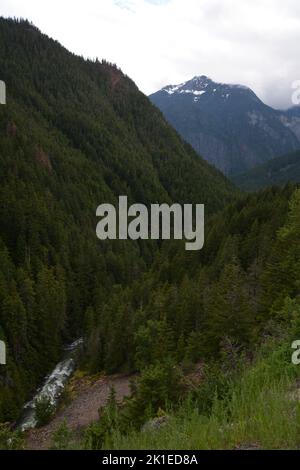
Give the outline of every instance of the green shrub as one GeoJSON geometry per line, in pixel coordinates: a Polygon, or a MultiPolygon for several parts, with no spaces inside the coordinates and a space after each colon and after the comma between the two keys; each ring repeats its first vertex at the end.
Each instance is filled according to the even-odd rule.
{"type": "Polygon", "coordinates": [[[73,433],[69,428],[65,420],[63,422],[52,435],[52,442],[51,449],[54,450],[66,450],[70,448],[73,437],[73,433]]]}
{"type": "Polygon", "coordinates": [[[12,431],[10,428],[9,424],[0,424],[0,450],[18,450],[23,449],[24,445],[24,437],[22,432],[20,431],[12,431]]]}
{"type": "Polygon", "coordinates": [[[106,406],[99,409],[100,421],[92,424],[88,426],[85,432],[84,439],[84,448],[92,450],[100,450],[108,439],[110,434],[117,431],[120,423],[121,416],[118,404],[117,405],[115,391],[113,387],[111,387],[110,392],[106,406]]]}
{"type": "Polygon", "coordinates": [[[35,412],[37,423],[37,427],[40,427],[45,425],[49,423],[53,417],[54,415],[55,410],[55,406],[52,404],[50,399],[45,397],[43,397],[35,401],[35,412]]]}

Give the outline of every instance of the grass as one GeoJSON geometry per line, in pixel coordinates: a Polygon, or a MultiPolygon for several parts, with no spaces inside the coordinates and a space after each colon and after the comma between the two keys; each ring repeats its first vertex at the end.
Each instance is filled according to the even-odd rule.
{"type": "Polygon", "coordinates": [[[208,416],[200,415],[196,405],[189,402],[184,403],[177,413],[171,416],[167,424],[159,430],[153,430],[145,432],[132,432],[125,436],[115,431],[105,446],[110,449],[153,449],[192,450],[248,448],[273,449],[293,449],[300,448],[300,403],[291,399],[291,390],[295,385],[295,380],[300,374],[300,366],[291,365],[291,342],[286,341],[282,344],[270,343],[261,352],[252,366],[246,365],[237,379],[231,385],[226,399],[214,399],[212,409],[208,416]]]}

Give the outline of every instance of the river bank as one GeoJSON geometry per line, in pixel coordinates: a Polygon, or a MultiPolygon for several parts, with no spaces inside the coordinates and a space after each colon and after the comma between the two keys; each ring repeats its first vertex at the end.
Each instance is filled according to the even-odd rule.
{"type": "Polygon", "coordinates": [[[110,388],[113,387],[116,393],[116,399],[121,402],[125,397],[130,395],[130,382],[133,376],[123,375],[115,375],[113,376],[104,376],[96,378],[85,377],[79,378],[75,377],[71,379],[67,387],[67,391],[71,395],[70,402],[61,407],[52,421],[47,425],[43,427],[26,431],[25,444],[26,449],[35,450],[45,450],[50,448],[53,434],[63,422],[66,422],[68,428],[79,435],[83,428],[99,419],[98,409],[105,405],[110,392],[110,388]]]}

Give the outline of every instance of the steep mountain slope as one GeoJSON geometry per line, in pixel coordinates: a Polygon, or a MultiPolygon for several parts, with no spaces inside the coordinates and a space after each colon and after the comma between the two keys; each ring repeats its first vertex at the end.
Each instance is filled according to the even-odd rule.
{"type": "MultiPolygon", "coordinates": [[[[116,291],[98,313],[89,342],[90,360],[96,370],[118,370],[123,363],[140,372],[132,397],[119,408],[111,397],[107,410],[102,412],[100,420],[88,428],[84,445],[91,449],[111,448],[115,438],[120,448],[132,431],[142,430],[142,434],[134,433],[133,446],[142,441],[144,448],[153,448],[145,439],[147,422],[170,412],[180,405],[190,390],[186,405],[180,412],[185,425],[180,430],[188,437],[190,430],[185,421],[187,415],[199,412],[199,424],[191,448],[204,448],[212,443],[212,434],[204,432],[204,442],[199,443],[199,437],[210,417],[218,430],[221,417],[223,427],[234,421],[246,443],[257,441],[245,439],[244,424],[253,419],[253,437],[265,430],[265,438],[277,448],[273,429],[266,425],[270,416],[270,407],[265,398],[270,390],[269,377],[286,378],[289,371],[299,375],[298,367],[291,364],[291,341],[299,336],[300,326],[299,322],[300,228],[299,224],[300,192],[291,185],[281,188],[270,188],[256,193],[243,195],[211,219],[206,227],[206,242],[203,250],[190,257],[170,243],[164,246],[158,260],[144,278],[129,289],[116,291]],[[260,368],[260,375],[252,374],[253,358],[260,347],[273,353],[276,339],[286,342],[284,351],[277,350],[283,361],[277,356],[270,366],[260,368]],[[200,383],[188,385],[186,377],[182,377],[182,372],[190,369],[194,363],[198,366],[200,383]],[[235,379],[242,373],[248,375],[247,385],[241,389],[235,379]],[[258,431],[255,405],[259,411],[260,430],[258,431]],[[266,394],[261,402],[262,384],[266,384],[266,394]],[[233,409],[238,403],[236,421],[232,415],[233,409]],[[240,391],[242,403],[235,399],[240,391]],[[106,348],[100,346],[106,340],[106,348]]],[[[182,441],[182,432],[176,444],[166,435],[166,444],[158,437],[154,448],[172,448],[182,441]]],[[[272,422],[282,422],[281,407],[272,407],[272,422]]],[[[223,447],[225,432],[221,428],[219,448],[223,447]]],[[[167,422],[176,429],[176,424],[165,416],[167,422]]],[[[291,424],[291,415],[287,414],[286,422],[291,424]]],[[[297,426],[296,414],[294,414],[293,426],[297,426]]],[[[281,439],[286,438],[286,433],[280,432],[281,439]]],[[[284,389],[285,396],[291,383],[284,389]]],[[[159,426],[154,426],[156,437],[159,426]]],[[[294,427],[294,439],[298,435],[294,427]]]]}
{"type": "Polygon", "coordinates": [[[294,183],[300,183],[300,150],[292,153],[273,159],[264,164],[254,168],[243,174],[232,177],[232,181],[243,190],[250,191],[254,191],[265,187],[274,185],[279,186],[285,185],[289,182],[294,183]]]}
{"type": "Polygon", "coordinates": [[[226,174],[237,174],[275,157],[300,148],[300,140],[296,128],[296,123],[291,124],[292,116],[275,110],[265,105],[255,94],[252,90],[244,86],[216,83],[205,76],[201,76],[176,86],[169,85],[150,96],[151,101],[159,107],[169,121],[186,140],[193,146],[196,151],[226,174]]]}
{"type": "MultiPolygon", "coordinates": [[[[112,374],[125,365],[133,371],[142,370],[150,365],[162,364],[170,358],[175,362],[186,363],[208,360],[212,354],[215,360],[227,338],[242,349],[259,340],[258,332],[263,328],[270,313],[264,304],[262,279],[267,268],[272,247],[278,230],[284,222],[288,207],[288,202],[295,189],[290,185],[284,188],[269,188],[261,192],[243,195],[235,202],[227,206],[206,223],[206,240],[203,250],[191,254],[182,250],[176,241],[164,245],[151,269],[129,289],[115,291],[95,317],[89,344],[90,363],[97,370],[105,370],[112,374]]],[[[273,296],[268,296],[268,305],[272,304],[273,296]]],[[[143,412],[139,410],[141,418],[143,412]]]]}
{"type": "Polygon", "coordinates": [[[20,406],[43,375],[60,357],[62,344],[81,333],[83,324],[87,328],[93,318],[94,313],[116,284],[125,286],[138,278],[151,263],[157,250],[157,242],[99,242],[94,234],[97,221],[95,215],[96,207],[103,202],[116,203],[118,195],[127,194],[130,203],[135,201],[149,204],[153,202],[206,203],[208,215],[233,198],[235,190],[222,174],[197,156],[191,147],[183,141],[165,120],[162,115],[125,75],[116,67],[106,63],[87,61],[70,53],[26,21],[5,20],[0,18],[0,73],[7,86],[7,105],[0,107],[0,336],[8,344],[8,365],[0,368],[0,422],[16,418],[20,406]]]}
{"type": "Polygon", "coordinates": [[[291,108],[290,108],[286,111],[282,112],[280,116],[282,123],[292,131],[300,141],[300,106],[295,106],[291,108]]]}

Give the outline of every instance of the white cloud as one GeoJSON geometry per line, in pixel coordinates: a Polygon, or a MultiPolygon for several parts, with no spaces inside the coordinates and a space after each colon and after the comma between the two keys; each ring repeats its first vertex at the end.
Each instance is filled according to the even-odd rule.
{"type": "Polygon", "coordinates": [[[84,2],[77,0],[1,0],[0,13],[4,16],[20,16],[28,18],[44,32],[58,40],[67,48],[84,56],[104,58],[118,64],[138,85],[147,94],[169,83],[179,83],[196,75],[205,74],[217,81],[245,84],[249,86],[267,103],[276,107],[285,107],[291,105],[291,87],[293,82],[300,78],[299,56],[300,32],[300,0],[215,0],[88,0],[84,2]]]}

